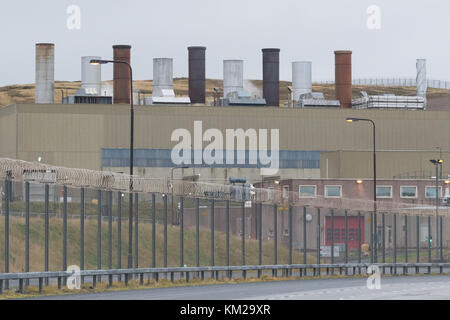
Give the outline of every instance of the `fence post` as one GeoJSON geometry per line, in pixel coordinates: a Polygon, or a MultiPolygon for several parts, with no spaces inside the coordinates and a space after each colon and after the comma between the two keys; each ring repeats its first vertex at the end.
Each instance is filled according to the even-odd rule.
{"type": "Polygon", "coordinates": [[[184,265],[184,198],[182,197],[180,197],[180,216],[179,214],[180,220],[180,267],[183,267],[184,265]]]}
{"type": "Polygon", "coordinates": [[[134,238],[135,246],[135,250],[134,265],[136,269],[139,267],[139,218],[139,214],[138,205],[139,195],[137,192],[135,195],[134,211],[135,211],[134,238]]]}
{"type": "Polygon", "coordinates": [[[167,195],[165,195],[163,196],[164,208],[164,249],[163,247],[164,268],[167,268],[167,222],[168,214],[167,209],[168,211],[167,200],[167,195]]]}
{"type": "MultiPolygon", "coordinates": [[[[156,196],[153,192],[152,195],[152,268],[156,268],[156,196]]],[[[153,274],[154,276],[155,278],[155,274],[153,274]]]]}
{"type": "MultiPolygon", "coordinates": [[[[45,251],[44,256],[45,254],[44,263],[44,271],[47,272],[49,271],[49,185],[45,183],[45,223],[44,221],[45,227],[45,251]]],[[[49,279],[45,277],[45,283],[47,287],[49,284],[49,279]]]]}
{"type": "MultiPolygon", "coordinates": [[[[278,239],[278,224],[277,220],[278,214],[278,209],[277,204],[274,204],[273,210],[274,224],[273,230],[274,234],[274,265],[277,265],[278,263],[277,257],[278,251],[277,253],[278,239]]],[[[272,270],[272,276],[277,276],[277,269],[273,269],[275,270],[272,270]]]]}
{"type": "MultiPolygon", "coordinates": [[[[117,268],[120,269],[122,268],[122,198],[123,194],[119,190],[118,194],[118,198],[117,207],[118,205],[117,212],[117,222],[118,220],[117,229],[118,234],[117,245],[117,268]]],[[[118,277],[120,282],[122,277],[120,274],[118,277]]]]}
{"type": "MultiPolygon", "coordinates": [[[[97,220],[97,268],[99,271],[102,267],[102,263],[101,258],[102,260],[101,250],[101,246],[102,226],[102,193],[100,189],[96,192],[98,193],[98,197],[97,220]]],[[[101,282],[101,276],[97,276],[98,280],[98,282],[101,282]]]]}
{"type": "MultiPolygon", "coordinates": [[[[262,203],[257,204],[258,213],[257,211],[258,219],[258,231],[257,229],[258,235],[258,264],[261,265],[262,265],[262,212],[263,206],[262,208],[262,203]]],[[[262,271],[261,269],[258,269],[258,278],[261,277],[262,271]]]]}
{"type": "MultiPolygon", "coordinates": [[[[245,199],[241,204],[241,220],[242,218],[241,225],[242,234],[241,237],[241,254],[242,264],[244,267],[245,263],[245,199]]],[[[247,277],[246,276],[246,272],[247,271],[243,270],[243,278],[247,277]]]]}
{"type": "MultiPolygon", "coordinates": [[[[398,263],[397,262],[397,214],[394,213],[393,220],[394,218],[394,228],[393,226],[394,232],[394,264],[398,263]]],[[[394,268],[394,274],[396,274],[397,269],[395,265],[394,268]]]]}
{"type": "Polygon", "coordinates": [[[441,216],[439,217],[440,221],[440,230],[439,234],[440,240],[440,262],[444,262],[443,259],[443,217],[441,216]]]}
{"type": "Polygon", "coordinates": [[[306,264],[307,264],[307,233],[306,222],[307,212],[306,207],[303,207],[303,263],[306,264]]]}
{"type": "MultiPolygon", "coordinates": [[[[331,264],[334,264],[334,211],[335,210],[331,209],[331,264]]],[[[334,267],[332,267],[331,270],[331,274],[334,274],[334,267]]]]}
{"type": "MultiPolygon", "coordinates": [[[[63,189],[64,194],[63,199],[64,204],[63,205],[63,271],[67,271],[67,186],[64,186],[63,189]]],[[[65,276],[64,278],[64,286],[66,283],[67,278],[65,276]]]]}
{"type": "MultiPolygon", "coordinates": [[[[11,183],[7,178],[5,181],[5,273],[9,273],[9,266],[10,244],[10,235],[9,237],[10,229],[10,224],[9,226],[10,221],[9,217],[10,213],[10,209],[11,183]]],[[[7,290],[9,289],[9,280],[5,280],[4,288],[7,290]]]]}
{"type": "MultiPolygon", "coordinates": [[[[27,182],[25,182],[25,207],[26,205],[25,214],[26,214],[25,218],[26,222],[25,239],[25,272],[29,272],[29,261],[30,255],[29,257],[30,241],[30,184],[27,180],[27,182]]],[[[29,282],[28,278],[25,282],[25,286],[28,286],[29,282]]]]}
{"type": "MultiPolygon", "coordinates": [[[[348,213],[346,209],[345,212],[345,218],[344,216],[345,224],[345,228],[344,226],[345,234],[345,263],[348,264],[348,213]]],[[[345,267],[345,273],[347,276],[348,271],[347,267],[346,269],[345,267]]]]}
{"type": "MultiPolygon", "coordinates": [[[[382,262],[385,263],[386,261],[386,254],[385,237],[385,212],[381,213],[382,217],[382,262]]],[[[385,267],[383,267],[383,274],[385,274],[385,267]]]]}
{"type": "Polygon", "coordinates": [[[373,232],[374,238],[374,262],[377,263],[378,261],[378,238],[377,229],[378,231],[377,222],[377,213],[375,210],[373,214],[374,220],[374,234],[373,232]]]}
{"type": "MultiPolygon", "coordinates": [[[[293,230],[292,225],[293,209],[292,205],[289,205],[288,220],[288,224],[289,240],[289,265],[292,265],[293,261],[293,241],[292,232],[293,230]]],[[[290,271],[288,271],[288,276],[290,275],[290,271]]]]}
{"type": "Polygon", "coordinates": [[[405,262],[408,263],[408,226],[407,215],[404,216],[405,230],[404,234],[405,236],[405,262]]]}
{"type": "Polygon", "coordinates": [[[230,266],[230,202],[228,199],[226,202],[226,266],[230,266]]]}
{"type": "MultiPolygon", "coordinates": [[[[211,201],[210,224],[211,232],[211,266],[214,266],[215,260],[214,254],[215,244],[214,240],[215,218],[215,201],[213,198],[211,201]]],[[[214,275],[211,276],[214,277],[214,275]]]]}
{"type": "MultiPolygon", "coordinates": [[[[431,248],[432,244],[429,240],[432,239],[431,226],[431,216],[428,216],[428,262],[431,263],[432,259],[431,258],[431,248]]],[[[432,268],[428,267],[428,273],[431,273],[431,269],[432,268]]]]}
{"type": "MultiPolygon", "coordinates": [[[[108,268],[112,270],[112,242],[113,238],[112,231],[113,233],[112,218],[112,205],[113,207],[112,191],[108,191],[108,268]]],[[[109,275],[109,285],[112,286],[113,279],[113,275],[109,275]]]]}
{"type": "Polygon", "coordinates": [[[195,241],[196,249],[196,266],[199,267],[200,267],[200,256],[199,241],[200,231],[199,226],[200,206],[200,200],[201,199],[197,198],[195,200],[195,210],[196,230],[196,237],[195,241]]]}
{"type": "MultiPolygon", "coordinates": [[[[419,263],[420,263],[420,216],[416,216],[416,262],[419,263]]],[[[416,268],[416,273],[420,272],[419,271],[419,269],[417,266],[416,268]]]]}
{"type": "MultiPolygon", "coordinates": [[[[85,235],[85,189],[81,187],[80,192],[80,270],[84,270],[84,253],[85,247],[84,243],[85,235]]],[[[81,277],[81,282],[83,285],[84,281],[84,277],[81,277]]]]}
{"type": "MultiPolygon", "coordinates": [[[[362,240],[361,223],[361,214],[359,210],[358,213],[358,263],[361,264],[361,249],[363,238],[362,240]]],[[[358,267],[358,271],[360,275],[361,272],[361,267],[358,267]]]]}
{"type": "Polygon", "coordinates": [[[320,252],[320,233],[321,229],[320,224],[321,226],[320,215],[320,208],[317,208],[317,263],[319,266],[318,270],[318,274],[319,276],[321,272],[320,265],[321,261],[320,252]]]}
{"type": "Polygon", "coordinates": [[[373,212],[370,212],[370,262],[373,263],[374,263],[374,231],[373,233],[374,227],[373,216],[373,212]]]}

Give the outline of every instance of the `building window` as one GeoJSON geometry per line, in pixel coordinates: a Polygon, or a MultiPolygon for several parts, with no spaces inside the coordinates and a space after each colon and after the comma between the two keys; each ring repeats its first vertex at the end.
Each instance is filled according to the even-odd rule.
{"type": "Polygon", "coordinates": [[[342,186],[325,186],[325,197],[329,197],[340,198],[342,195],[342,186]]]}
{"type": "Polygon", "coordinates": [[[416,198],[417,196],[417,187],[415,186],[401,186],[400,189],[400,197],[403,198],[416,198]]]}
{"type": "Polygon", "coordinates": [[[306,198],[315,197],[316,195],[316,186],[314,185],[302,185],[300,186],[299,187],[299,197],[302,198],[306,198]]]}
{"type": "Polygon", "coordinates": [[[282,197],[284,198],[288,198],[289,196],[289,186],[285,185],[284,187],[283,185],[282,193],[282,197]]]}
{"type": "Polygon", "coordinates": [[[376,189],[376,197],[379,198],[392,198],[392,186],[377,186],[376,189]]]}
{"type": "MultiPolygon", "coordinates": [[[[426,186],[425,189],[425,197],[428,198],[436,198],[436,187],[434,186],[426,186]]],[[[438,187],[438,191],[439,197],[442,197],[442,187],[438,187]]]]}

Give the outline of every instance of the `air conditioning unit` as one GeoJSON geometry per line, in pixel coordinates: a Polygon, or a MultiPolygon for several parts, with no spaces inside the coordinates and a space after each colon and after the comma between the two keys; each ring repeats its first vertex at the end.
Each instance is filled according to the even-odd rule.
{"type": "Polygon", "coordinates": [[[283,236],[289,236],[289,230],[288,229],[284,229],[283,232],[283,236]]]}

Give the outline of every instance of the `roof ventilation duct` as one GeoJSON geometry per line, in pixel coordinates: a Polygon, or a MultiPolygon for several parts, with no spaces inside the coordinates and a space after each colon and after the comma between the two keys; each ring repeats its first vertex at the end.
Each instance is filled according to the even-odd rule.
{"type": "Polygon", "coordinates": [[[189,57],[189,96],[192,104],[205,104],[206,88],[206,77],[205,73],[206,69],[205,62],[205,55],[206,47],[196,46],[188,47],[189,57]]]}
{"type": "Polygon", "coordinates": [[[266,48],[262,49],[263,57],[263,96],[266,101],[268,106],[279,106],[279,57],[280,49],[276,48],[266,48]]]}
{"type": "Polygon", "coordinates": [[[54,104],[54,78],[55,48],[54,44],[48,43],[37,43],[36,46],[35,75],[35,104],[54,104]]]}

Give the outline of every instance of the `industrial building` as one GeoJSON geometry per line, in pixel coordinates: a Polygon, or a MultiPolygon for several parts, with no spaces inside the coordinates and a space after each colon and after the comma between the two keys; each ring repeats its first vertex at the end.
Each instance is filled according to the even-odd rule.
{"type": "MultiPolygon", "coordinates": [[[[376,138],[378,178],[390,179],[403,177],[430,178],[435,168],[428,161],[439,157],[444,160],[442,171],[448,175],[450,160],[450,111],[427,111],[425,60],[417,60],[417,96],[407,97],[363,95],[362,99],[352,99],[352,51],[335,50],[335,75],[336,96],[334,100],[326,100],[320,92],[312,92],[312,61],[296,61],[292,63],[293,77],[290,102],[285,106],[280,106],[279,77],[280,49],[268,48],[262,50],[262,71],[263,87],[262,96],[252,96],[243,90],[245,61],[237,59],[224,61],[224,82],[218,108],[205,104],[205,46],[188,47],[189,63],[189,97],[176,97],[173,88],[173,59],[156,57],[153,61],[153,75],[154,85],[152,97],[143,99],[145,105],[135,105],[135,174],[154,177],[170,177],[174,167],[183,166],[187,167],[173,172],[176,179],[198,175],[202,181],[227,182],[230,177],[246,178],[250,182],[262,181],[264,175],[274,176],[280,179],[358,178],[365,179],[372,177],[372,130],[364,123],[348,123],[344,120],[349,117],[370,118],[376,123],[376,138]],[[260,134],[278,130],[278,139],[267,138],[267,147],[279,145],[277,171],[262,175],[262,170],[271,164],[250,160],[250,139],[261,142],[260,134]],[[201,127],[200,144],[192,143],[193,153],[185,163],[174,163],[171,154],[179,141],[172,136],[179,128],[195,135],[196,124],[201,127]],[[215,152],[223,155],[222,160],[210,163],[204,161],[203,153],[212,140],[209,129],[215,129],[224,139],[215,152]],[[240,149],[228,150],[225,141],[226,131],[243,129],[245,146],[240,149]],[[223,156],[231,151],[236,161],[226,162],[223,156]]],[[[114,63],[114,92],[105,92],[101,85],[101,66],[89,63],[98,56],[81,57],[82,86],[75,96],[63,98],[64,104],[54,104],[54,44],[36,44],[36,104],[13,104],[0,109],[0,157],[37,161],[60,166],[127,172],[129,165],[131,76],[127,65],[114,63]]],[[[115,45],[113,49],[113,59],[131,63],[131,45],[115,45]]]]}

